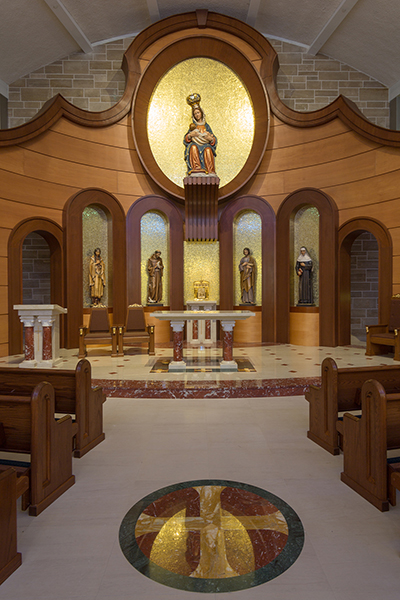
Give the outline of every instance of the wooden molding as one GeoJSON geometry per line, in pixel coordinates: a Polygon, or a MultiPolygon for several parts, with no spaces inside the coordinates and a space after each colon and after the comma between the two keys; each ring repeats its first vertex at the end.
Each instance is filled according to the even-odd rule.
{"type": "Polygon", "coordinates": [[[185,241],[213,241],[218,240],[218,198],[219,178],[215,176],[201,177],[189,176],[184,178],[185,200],[185,241]]]}
{"type": "Polygon", "coordinates": [[[277,214],[277,245],[276,252],[277,262],[276,266],[277,304],[277,341],[281,343],[289,343],[290,335],[289,326],[290,304],[290,275],[289,271],[290,259],[289,251],[290,245],[290,221],[291,215],[302,207],[308,205],[314,206],[318,209],[320,217],[319,234],[320,246],[319,255],[320,272],[319,283],[320,296],[319,344],[327,346],[336,346],[337,303],[336,299],[337,279],[337,269],[336,264],[337,248],[338,212],[336,204],[329,195],[315,188],[304,188],[291,193],[282,203],[277,214]]]}
{"type": "Polygon", "coordinates": [[[349,345],[351,340],[351,247],[357,237],[366,231],[370,232],[378,242],[379,254],[378,303],[378,323],[389,323],[392,292],[392,254],[393,250],[390,232],[384,225],[375,219],[367,218],[356,218],[348,221],[339,228],[338,235],[338,250],[339,254],[338,275],[338,304],[339,308],[338,321],[338,345],[349,345]]]}

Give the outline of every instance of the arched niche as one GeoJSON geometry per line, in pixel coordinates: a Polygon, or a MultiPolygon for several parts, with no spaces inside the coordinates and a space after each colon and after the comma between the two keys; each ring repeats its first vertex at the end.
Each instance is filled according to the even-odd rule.
{"type": "Polygon", "coordinates": [[[379,275],[378,280],[378,323],[388,323],[390,314],[390,301],[392,294],[392,242],[390,234],[386,227],[377,220],[369,218],[360,218],[350,220],[341,226],[338,233],[339,263],[338,268],[338,304],[339,308],[338,329],[338,345],[350,345],[351,333],[351,248],[356,238],[365,231],[370,232],[378,242],[379,255],[378,266],[379,275]]]}
{"type": "Polygon", "coordinates": [[[174,204],[169,200],[160,196],[150,195],[138,199],[130,208],[127,215],[126,224],[127,254],[127,267],[128,279],[127,284],[128,304],[142,303],[141,290],[141,218],[150,211],[156,211],[165,216],[169,224],[169,267],[167,274],[164,270],[164,278],[168,276],[169,288],[169,302],[171,310],[183,310],[183,222],[182,215],[174,204]]]}
{"type": "MultiPolygon", "coordinates": [[[[258,285],[261,286],[262,308],[262,324],[261,341],[266,342],[275,342],[275,332],[275,215],[273,210],[265,199],[251,195],[238,198],[229,203],[223,211],[220,218],[219,225],[220,255],[220,310],[232,310],[234,306],[234,273],[232,267],[232,262],[234,254],[233,241],[233,227],[236,216],[243,211],[254,211],[261,217],[262,247],[262,281],[258,281],[258,285]]],[[[240,276],[238,271],[236,276],[240,276]]]]}
{"type": "Polygon", "coordinates": [[[306,206],[313,206],[319,211],[319,220],[319,345],[336,346],[336,257],[338,221],[338,211],[335,203],[326,193],[314,188],[304,188],[291,193],[282,203],[277,214],[277,247],[276,251],[277,259],[276,274],[277,296],[277,341],[281,343],[288,343],[290,339],[290,307],[291,245],[291,220],[298,210],[306,206]]]}
{"type": "MultiPolygon", "coordinates": [[[[49,246],[50,250],[50,293],[51,303],[63,306],[64,288],[63,249],[63,232],[61,227],[56,223],[48,219],[32,218],[21,222],[11,232],[8,243],[8,291],[9,355],[22,353],[22,341],[23,329],[17,313],[13,308],[14,304],[23,304],[22,259],[22,248],[25,238],[34,231],[43,237],[49,246]]],[[[63,317],[61,317],[60,345],[64,346],[64,338],[63,317]]]]}
{"type": "Polygon", "coordinates": [[[91,205],[98,206],[109,216],[110,224],[110,244],[112,251],[112,268],[110,268],[112,278],[113,316],[113,323],[124,323],[126,314],[126,251],[125,228],[125,216],[124,211],[118,200],[111,194],[103,190],[95,188],[91,188],[79,192],[70,198],[65,205],[63,213],[63,221],[65,236],[65,303],[68,310],[66,321],[66,343],[68,348],[78,347],[79,337],[79,328],[83,320],[83,289],[82,266],[83,249],[82,240],[82,217],[84,209],[91,205]]]}
{"type": "Polygon", "coordinates": [[[242,298],[241,281],[238,272],[238,268],[243,255],[244,248],[248,247],[256,265],[255,272],[254,298],[255,306],[262,306],[262,224],[261,217],[256,211],[248,210],[244,210],[236,214],[233,224],[233,270],[234,292],[234,306],[241,306],[242,298]]]}
{"type": "Polygon", "coordinates": [[[92,306],[91,290],[88,275],[90,267],[91,259],[96,248],[100,248],[101,253],[101,257],[105,265],[105,284],[101,301],[106,306],[113,306],[113,271],[112,266],[113,262],[112,243],[112,218],[110,212],[103,207],[93,204],[85,207],[82,213],[82,269],[83,291],[83,308],[86,309],[92,306]]]}
{"type": "MultiPolygon", "coordinates": [[[[165,214],[159,211],[151,210],[145,213],[141,218],[141,224],[140,228],[141,232],[141,304],[145,305],[148,301],[148,261],[155,251],[160,251],[165,273],[168,274],[170,270],[169,252],[170,248],[169,223],[165,214]]],[[[162,305],[169,305],[169,277],[162,278],[162,305]]]]}

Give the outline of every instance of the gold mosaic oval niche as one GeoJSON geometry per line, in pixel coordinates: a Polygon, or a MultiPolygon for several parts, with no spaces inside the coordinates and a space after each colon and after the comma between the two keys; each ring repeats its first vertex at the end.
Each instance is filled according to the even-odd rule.
{"type": "Polygon", "coordinates": [[[220,188],[232,181],[242,169],[250,153],[253,143],[255,126],[254,111],[250,96],[242,81],[229,67],[220,61],[203,57],[196,57],[181,62],[174,66],[160,79],[153,92],[149,105],[147,119],[147,131],[150,147],[156,162],[165,175],[178,186],[183,188],[183,180],[186,175],[186,164],[184,160],[184,148],[183,139],[192,121],[191,108],[185,100],[190,93],[198,93],[201,97],[200,104],[206,115],[206,119],[218,141],[216,163],[216,172],[220,179],[220,188]]]}

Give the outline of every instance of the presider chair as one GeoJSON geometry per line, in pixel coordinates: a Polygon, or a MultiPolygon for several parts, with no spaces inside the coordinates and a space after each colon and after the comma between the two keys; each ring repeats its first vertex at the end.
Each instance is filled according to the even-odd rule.
{"type": "Polygon", "coordinates": [[[99,345],[104,344],[111,345],[112,348],[111,357],[118,357],[117,346],[118,326],[110,326],[107,307],[91,308],[89,323],[88,327],[81,326],[79,330],[79,358],[85,358],[87,354],[87,349],[85,348],[89,345],[99,345]]]}
{"type": "Polygon", "coordinates": [[[146,326],[143,306],[139,305],[133,305],[128,307],[126,322],[125,326],[118,326],[118,352],[119,356],[123,356],[124,352],[124,346],[138,346],[145,342],[148,344],[148,355],[155,355],[154,329],[154,325],[150,325],[146,326]]]}
{"type": "Polygon", "coordinates": [[[369,356],[385,354],[393,349],[394,355],[394,360],[400,361],[400,297],[396,296],[391,298],[390,316],[388,324],[371,325],[366,327],[367,334],[366,349],[366,355],[369,356]]]}

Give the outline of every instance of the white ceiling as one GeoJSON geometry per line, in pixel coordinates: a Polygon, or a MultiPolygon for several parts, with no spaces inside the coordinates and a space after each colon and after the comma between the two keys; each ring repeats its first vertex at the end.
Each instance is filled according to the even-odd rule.
{"type": "Polygon", "coordinates": [[[77,51],[89,52],[94,46],[109,40],[134,35],[157,20],[178,13],[204,8],[240,19],[255,27],[267,37],[284,40],[303,46],[313,55],[321,53],[341,61],[374,78],[390,89],[389,98],[400,94],[400,0],[169,0],[0,0],[0,92],[6,95],[8,86],[22,76],[77,51]]]}

